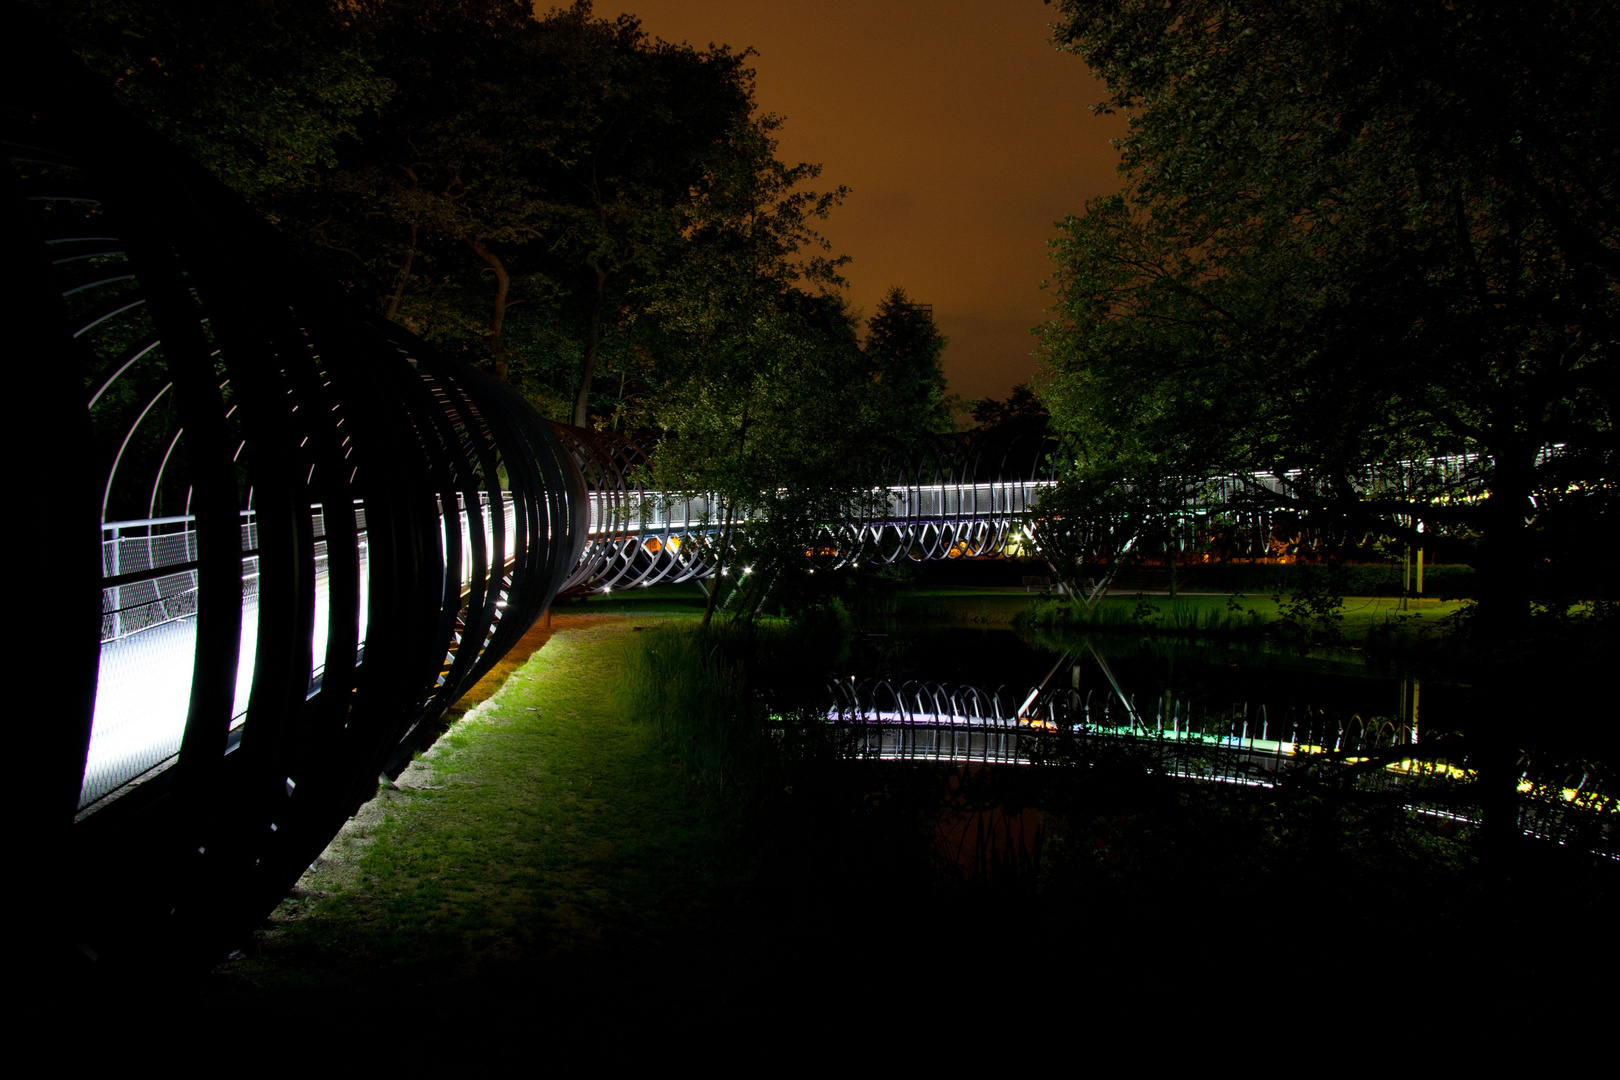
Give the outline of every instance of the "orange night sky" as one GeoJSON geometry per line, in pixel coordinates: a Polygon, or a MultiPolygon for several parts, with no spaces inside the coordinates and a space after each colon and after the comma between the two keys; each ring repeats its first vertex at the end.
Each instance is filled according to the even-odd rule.
{"type": "MultiPolygon", "coordinates": [[[[1041,321],[1047,301],[1039,286],[1047,275],[1045,244],[1056,221],[1118,185],[1110,139],[1124,133],[1121,117],[1093,117],[1086,107],[1103,93],[1082,63],[1046,44],[1050,8],[1035,0],[624,0],[649,34],[671,41],[755,48],[758,106],[785,117],[778,154],[785,160],[824,164],[819,188],[845,184],[853,193],[824,225],[835,252],[854,257],[847,269],[852,305],[869,316],[888,287],[900,284],[915,301],[933,304],[936,321],[952,341],[943,358],[950,390],[967,398],[1001,397],[1034,372],[1032,327],[1041,321]]],[[[615,15],[615,4],[597,0],[597,16],[615,15]]]]}

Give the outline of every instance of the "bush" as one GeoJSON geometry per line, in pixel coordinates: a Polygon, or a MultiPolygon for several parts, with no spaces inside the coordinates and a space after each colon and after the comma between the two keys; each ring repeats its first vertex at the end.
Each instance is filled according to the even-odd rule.
{"type": "MultiPolygon", "coordinates": [[[[1265,595],[1292,591],[1299,568],[1302,564],[1248,563],[1183,563],[1178,569],[1181,589],[1197,591],[1265,595]]],[[[1343,596],[1400,596],[1404,568],[1399,564],[1379,563],[1375,564],[1341,564],[1344,575],[1343,596]]],[[[1425,568],[1424,596],[1451,599],[1473,598],[1475,571],[1467,565],[1433,565],[1425,568]]]]}
{"type": "Polygon", "coordinates": [[[827,611],[799,622],[731,625],[715,623],[706,628],[673,622],[651,627],[634,638],[628,655],[625,702],[633,715],[651,720],[668,750],[700,781],[720,787],[749,787],[774,784],[791,770],[788,759],[817,751],[813,729],[823,725],[830,697],[826,677],[837,662],[844,640],[839,612],[827,611]]]}

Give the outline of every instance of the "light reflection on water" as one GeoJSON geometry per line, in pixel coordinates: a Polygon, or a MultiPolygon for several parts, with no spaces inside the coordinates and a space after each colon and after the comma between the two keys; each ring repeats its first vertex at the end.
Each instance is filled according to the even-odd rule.
{"type": "Polygon", "coordinates": [[[841,677],[973,686],[1018,701],[1041,682],[1076,690],[1082,699],[1129,698],[1142,716],[1229,717],[1266,712],[1274,721],[1311,716],[1325,720],[1386,719],[1410,725],[1415,707],[1422,725],[1431,732],[1458,727],[1467,689],[1433,679],[1423,681],[1400,672],[1372,670],[1356,653],[1344,650],[1301,657],[1296,652],[1184,641],[1144,640],[1121,635],[1096,635],[1086,638],[1028,637],[1009,629],[890,624],[880,632],[858,632],[841,677]]]}

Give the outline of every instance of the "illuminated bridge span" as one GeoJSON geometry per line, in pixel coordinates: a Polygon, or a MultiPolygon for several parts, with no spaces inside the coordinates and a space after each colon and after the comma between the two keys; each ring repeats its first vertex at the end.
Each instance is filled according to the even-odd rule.
{"type": "MultiPolygon", "coordinates": [[[[199,651],[199,526],[195,514],[110,521],[101,523],[102,616],[95,709],[78,811],[82,817],[148,774],[171,767],[184,742],[199,651]]],[[[570,560],[549,562],[556,593],[608,590],[700,579],[715,571],[711,538],[719,507],[703,496],[670,500],[632,487],[624,478],[644,459],[636,443],[552,424],[539,426],[565,451],[555,455],[571,496],[562,509],[585,509],[564,519],[571,531],[570,560]]],[[[520,535],[522,501],[511,490],[436,493],[436,564],[445,578],[434,612],[448,637],[422,713],[430,718],[458,696],[504,649],[495,638],[512,602],[515,571],[535,538],[520,535]]],[[[844,561],[920,560],[1002,553],[1042,483],[1024,479],[976,482],[896,485],[886,493],[890,513],[856,517],[840,529],[844,561]]],[[[374,566],[366,502],[356,498],[349,514],[353,563],[334,572],[331,533],[337,532],[324,504],[308,510],[307,624],[310,637],[307,695],[312,700],[326,688],[329,662],[358,669],[366,659],[374,566]]],[[[259,650],[273,626],[265,619],[265,538],[261,512],[248,488],[249,507],[236,513],[242,564],[240,625],[225,753],[236,751],[247,723],[259,650]]],[[[148,476],[139,463],[116,453],[103,490],[103,505],[132,485],[152,505],[171,481],[172,453],[148,476]]],[[[983,469],[982,455],[971,442],[957,441],[947,464],[983,469]]],[[[140,435],[153,414],[143,407],[119,440],[124,449],[140,435]]],[[[527,629],[544,605],[538,598],[505,641],[527,629]]],[[[163,430],[157,444],[179,445],[184,432],[163,430]]],[[[407,736],[384,771],[399,763],[413,745],[407,736]]],[[[103,411],[104,392],[91,407],[93,417],[103,411]]]]}
{"type": "MultiPolygon", "coordinates": [[[[1042,438],[945,437],[891,460],[886,466],[889,482],[862,505],[852,504],[845,520],[826,523],[824,550],[815,556],[828,565],[867,565],[1013,555],[1030,550],[1022,519],[1050,481],[1050,444],[1042,438]]],[[[673,496],[637,486],[631,478],[648,453],[632,439],[552,425],[581,467],[587,500],[586,547],[563,592],[600,591],[697,580],[716,573],[714,545],[691,540],[712,540],[726,514],[724,504],[703,494],[673,496]]],[[[749,509],[740,507],[739,520],[747,521],[749,509]]]]}
{"type": "MultiPolygon", "coordinates": [[[[863,566],[969,558],[1038,556],[1027,522],[1043,491],[1054,486],[1051,463],[1056,444],[1045,437],[972,433],[934,439],[886,462],[887,484],[851,506],[844,519],[826,523],[814,558],[826,566],[863,566]]],[[[727,509],[707,494],[676,495],[640,487],[633,479],[651,453],[633,438],[550,425],[581,473],[586,504],[585,548],[560,593],[596,592],[699,580],[716,573],[714,540],[727,509]]],[[[1310,498],[1313,479],[1295,471],[1280,476],[1262,473],[1219,475],[1186,482],[1161,511],[1189,521],[1182,540],[1217,530],[1223,558],[1252,558],[1275,554],[1283,543],[1324,538],[1289,505],[1310,498]]],[[[1459,456],[1370,467],[1360,482],[1363,491],[1396,498],[1467,498],[1483,490],[1474,458],[1459,456]]],[[[736,518],[746,524],[750,512],[742,507],[736,518]]]]}
{"type": "Polygon", "coordinates": [[[50,579],[51,720],[25,812],[37,818],[28,834],[83,879],[64,882],[69,932],[104,956],[215,947],[275,903],[386,771],[399,768],[445,710],[517,640],[580,566],[588,531],[584,481],[571,446],[504,387],[314,285],[261,220],[210,178],[131,126],[64,66],[7,41],[6,320],[39,382],[29,401],[15,403],[19,466],[32,462],[54,547],[37,565],[50,579]]]}

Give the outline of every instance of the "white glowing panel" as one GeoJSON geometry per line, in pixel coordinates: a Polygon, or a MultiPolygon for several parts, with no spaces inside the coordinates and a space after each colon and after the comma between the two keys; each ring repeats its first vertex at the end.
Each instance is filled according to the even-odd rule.
{"type": "MultiPolygon", "coordinates": [[[[196,651],[196,615],[188,614],[102,642],[91,738],[79,805],[84,807],[138,776],[169,761],[178,752],[188,713],[196,651]]],[[[233,728],[242,724],[251,690],[259,626],[258,583],[251,559],[245,567],[241,640],[232,706],[233,728]]],[[[323,664],[331,619],[331,591],[324,557],[317,566],[310,689],[316,688],[323,664]]],[[[360,566],[359,647],[363,654],[368,624],[369,584],[368,548],[362,533],[359,546],[360,566]]]]}

